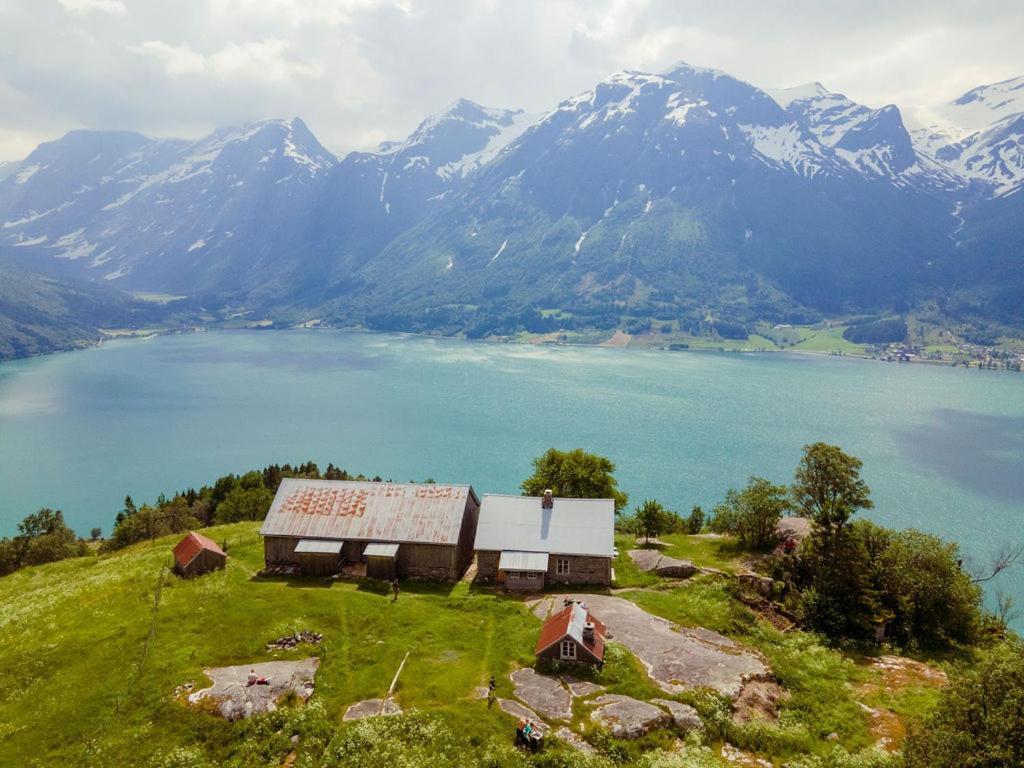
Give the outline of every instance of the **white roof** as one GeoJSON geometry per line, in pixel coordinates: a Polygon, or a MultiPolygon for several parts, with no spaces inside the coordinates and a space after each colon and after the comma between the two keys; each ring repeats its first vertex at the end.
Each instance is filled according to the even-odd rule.
{"type": "Polygon", "coordinates": [[[295,545],[294,554],[333,554],[337,555],[341,552],[344,542],[339,540],[320,540],[302,539],[295,545]]]}
{"type": "Polygon", "coordinates": [[[498,567],[501,571],[532,571],[547,572],[549,553],[540,552],[506,551],[501,552],[498,567]]]}
{"type": "Polygon", "coordinates": [[[391,543],[369,543],[364,550],[363,555],[367,557],[381,557],[392,558],[396,557],[399,548],[399,544],[391,543]]]}
{"type": "Polygon", "coordinates": [[[533,552],[612,557],[614,544],[614,501],[610,499],[580,499],[554,498],[552,509],[543,509],[541,497],[531,497],[488,494],[482,498],[475,544],[475,550],[533,552]]]}

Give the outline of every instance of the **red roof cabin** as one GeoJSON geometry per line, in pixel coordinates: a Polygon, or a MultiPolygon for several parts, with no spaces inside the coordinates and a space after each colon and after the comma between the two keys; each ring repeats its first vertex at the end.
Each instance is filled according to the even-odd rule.
{"type": "Polygon", "coordinates": [[[591,614],[579,603],[574,602],[546,620],[542,628],[535,652],[538,658],[566,663],[589,665],[600,667],[603,663],[607,630],[605,626],[591,614]]]}
{"type": "Polygon", "coordinates": [[[215,570],[224,569],[226,562],[226,554],[214,541],[207,537],[191,530],[174,548],[175,570],[178,574],[184,577],[198,576],[215,570]]]}

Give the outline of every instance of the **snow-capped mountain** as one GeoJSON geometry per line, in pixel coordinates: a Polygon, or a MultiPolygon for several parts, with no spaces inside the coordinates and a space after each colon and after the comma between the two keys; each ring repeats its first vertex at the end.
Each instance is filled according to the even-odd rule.
{"type": "Polygon", "coordinates": [[[315,140],[300,119],[267,121],[243,127],[220,130],[198,141],[153,140],[135,133],[74,131],[60,140],[41,145],[0,188],[0,214],[3,241],[14,248],[66,262],[66,271],[131,285],[165,285],[174,290],[200,291],[221,283],[288,242],[288,222],[304,208],[308,198],[304,191],[316,185],[338,161],[315,140]]]}
{"type": "Polygon", "coordinates": [[[444,295],[446,304],[479,307],[489,295],[500,295],[504,306],[571,306],[575,317],[597,319],[612,306],[644,312],[699,313],[702,300],[729,295],[798,315],[802,307],[885,302],[928,277],[928,258],[953,247],[943,231],[949,227],[950,202],[930,185],[907,184],[905,174],[918,160],[895,109],[867,111],[830,144],[819,139],[806,115],[811,106],[786,109],[764,91],[721,72],[680,64],[663,73],[621,72],[560,104],[472,178],[472,183],[414,231],[394,241],[359,273],[366,285],[380,286],[371,301],[402,307],[408,324],[444,295]],[[888,166],[861,166],[849,158],[884,151],[888,166]]]}
{"type": "Polygon", "coordinates": [[[897,106],[870,107],[820,85],[765,90],[721,72],[680,63],[661,73],[621,71],[538,116],[461,101],[421,123],[406,139],[337,158],[322,147],[301,120],[272,120],[221,130],[199,140],[150,139],[135,133],[76,131],[39,147],[0,181],[0,255],[122,288],[187,294],[209,302],[231,302],[266,308],[310,309],[327,318],[396,329],[515,330],[543,308],[567,310],[579,325],[609,325],[624,316],[658,317],[699,324],[708,315],[739,324],[753,318],[806,319],[829,313],[891,309],[945,291],[971,291],[974,304],[992,285],[1013,286],[1015,193],[1021,183],[1021,79],[973,89],[946,110],[966,127],[945,124],[910,133],[897,106]]]}
{"type": "Polygon", "coordinates": [[[1024,183],[1024,76],[1004,81],[977,87],[948,103],[922,113],[927,125],[914,131],[913,138],[918,152],[934,159],[950,170],[985,187],[989,196],[1004,196],[1017,191],[1024,183]]]}
{"type": "Polygon", "coordinates": [[[917,154],[898,108],[893,105],[873,109],[853,101],[841,94],[829,92],[821,83],[816,83],[784,89],[768,89],[768,93],[822,143],[835,151],[839,158],[861,175],[887,179],[897,184],[914,184],[949,189],[954,189],[963,185],[963,180],[928,156],[917,154]]]}

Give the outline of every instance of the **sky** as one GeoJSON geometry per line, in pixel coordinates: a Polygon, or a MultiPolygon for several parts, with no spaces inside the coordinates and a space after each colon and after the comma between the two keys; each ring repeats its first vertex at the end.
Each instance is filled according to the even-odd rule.
{"type": "Polygon", "coordinates": [[[424,118],[463,96],[488,106],[544,111],[621,69],[661,71],[678,61],[717,68],[762,87],[783,87],[815,81],[873,107],[895,102],[912,119],[920,107],[944,102],[975,86],[1024,74],[1024,3],[1019,0],[898,0],[776,0],[752,2],[667,0],[65,0],[0,0],[0,160],[22,159],[38,144],[76,128],[136,130],[151,136],[199,137],[216,127],[272,117],[301,116],[324,145],[338,154],[406,136],[424,118]]]}

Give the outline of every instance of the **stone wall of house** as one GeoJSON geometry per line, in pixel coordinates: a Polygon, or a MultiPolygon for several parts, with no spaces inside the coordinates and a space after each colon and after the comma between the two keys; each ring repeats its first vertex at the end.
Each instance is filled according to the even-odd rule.
{"type": "Polygon", "coordinates": [[[610,585],[611,579],[611,558],[575,555],[563,555],[551,554],[549,560],[549,566],[546,576],[546,584],[587,584],[610,585]],[[557,574],[557,563],[558,559],[569,559],[569,574],[557,574]]]}
{"type": "Polygon", "coordinates": [[[477,551],[476,555],[477,559],[477,580],[486,583],[491,583],[497,581],[498,571],[498,566],[500,558],[500,552],[496,551],[477,551]]]}

